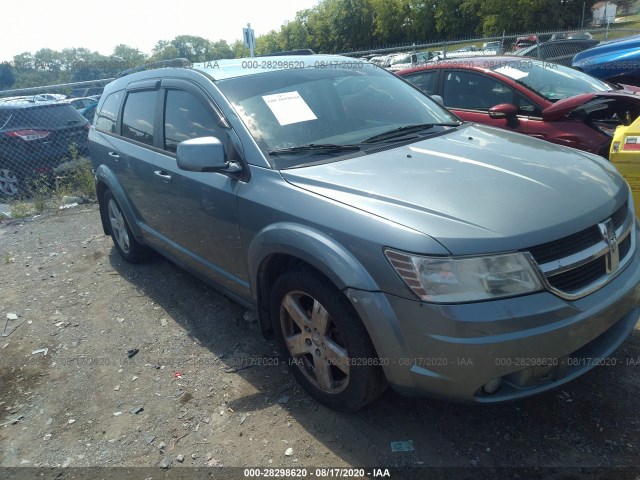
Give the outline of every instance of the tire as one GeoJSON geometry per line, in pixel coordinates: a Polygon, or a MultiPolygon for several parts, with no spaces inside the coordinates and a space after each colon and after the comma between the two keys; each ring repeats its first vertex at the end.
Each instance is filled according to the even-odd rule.
{"type": "Polygon", "coordinates": [[[8,168],[0,167],[0,197],[11,198],[15,198],[20,191],[19,184],[20,183],[18,178],[14,172],[8,168]]]}
{"type": "Polygon", "coordinates": [[[310,269],[303,268],[286,272],[277,279],[270,294],[270,312],[276,337],[287,358],[292,373],[308,392],[317,400],[330,408],[340,411],[356,411],[371,402],[383,392],[387,385],[382,369],[377,363],[377,355],[366,330],[347,298],[332,284],[310,269]]]}
{"type": "Polygon", "coordinates": [[[149,257],[150,252],[149,248],[141,244],[137,241],[132,233],[127,221],[123,214],[121,209],[110,190],[106,190],[103,196],[103,204],[104,212],[109,224],[112,239],[116,248],[123,259],[130,263],[141,263],[149,257]]]}

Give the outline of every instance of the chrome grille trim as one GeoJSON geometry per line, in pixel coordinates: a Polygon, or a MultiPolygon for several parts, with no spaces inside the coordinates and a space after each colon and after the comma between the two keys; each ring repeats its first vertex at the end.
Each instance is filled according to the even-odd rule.
{"type": "MultiPolygon", "coordinates": [[[[619,226],[615,229],[617,240],[617,246],[621,245],[629,238],[630,246],[624,257],[619,258],[619,265],[617,269],[610,273],[603,272],[599,278],[578,290],[569,292],[560,289],[553,286],[553,277],[567,273],[578,268],[583,267],[598,261],[602,262],[601,258],[610,252],[610,246],[604,238],[582,250],[562,258],[539,264],[530,252],[525,252],[530,261],[538,268],[541,280],[546,289],[564,299],[573,300],[583,297],[601,288],[623,271],[633,256],[636,245],[636,239],[635,216],[632,209],[627,206],[626,216],[619,226]]],[[[604,221],[610,221],[612,217],[604,221]]]]}

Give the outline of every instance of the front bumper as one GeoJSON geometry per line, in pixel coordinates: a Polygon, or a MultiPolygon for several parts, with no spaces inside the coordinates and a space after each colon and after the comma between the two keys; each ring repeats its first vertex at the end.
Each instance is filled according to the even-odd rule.
{"type": "Polygon", "coordinates": [[[634,329],[640,314],[640,256],[637,249],[633,258],[623,271],[608,284],[592,294],[574,301],[564,300],[548,292],[507,299],[469,304],[443,305],[428,304],[378,292],[367,292],[349,289],[346,293],[368,329],[390,385],[398,392],[407,395],[424,395],[465,402],[488,403],[505,401],[536,394],[568,382],[599,364],[617,348],[634,329]],[[490,395],[484,389],[492,382],[501,386],[490,395]]]}

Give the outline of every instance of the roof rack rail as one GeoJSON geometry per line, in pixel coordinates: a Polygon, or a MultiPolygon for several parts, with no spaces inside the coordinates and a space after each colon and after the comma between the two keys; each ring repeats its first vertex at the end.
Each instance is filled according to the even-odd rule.
{"type": "Polygon", "coordinates": [[[134,73],[142,71],[168,67],[180,68],[189,67],[192,65],[188,59],[184,58],[176,58],[172,59],[162,60],[154,62],[146,63],[142,65],[124,70],[120,72],[115,77],[118,78],[134,73]]]}
{"type": "Polygon", "coordinates": [[[265,54],[257,55],[257,57],[281,56],[290,55],[315,55],[316,53],[311,49],[299,49],[295,50],[275,52],[265,54]]]}

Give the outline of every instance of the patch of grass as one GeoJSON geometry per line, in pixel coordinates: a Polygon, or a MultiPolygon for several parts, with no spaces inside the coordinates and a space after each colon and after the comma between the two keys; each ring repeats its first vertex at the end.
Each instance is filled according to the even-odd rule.
{"type": "Polygon", "coordinates": [[[5,253],[3,257],[4,263],[6,265],[13,263],[14,259],[10,253],[8,252],[6,253],[5,253]]]}
{"type": "Polygon", "coordinates": [[[75,148],[71,146],[72,160],[61,165],[55,169],[55,190],[56,196],[60,201],[64,195],[71,195],[95,198],[96,195],[94,177],[90,161],[88,158],[79,156],[75,148]]]}
{"type": "Polygon", "coordinates": [[[32,203],[27,202],[23,201],[17,201],[10,204],[9,208],[10,210],[10,214],[12,218],[24,218],[29,217],[35,213],[35,209],[32,203]]]}
{"type": "Polygon", "coordinates": [[[611,40],[625,37],[635,35],[640,33],[640,15],[631,15],[629,16],[623,17],[623,20],[610,24],[608,35],[603,32],[599,32],[593,36],[594,38],[601,41],[605,41],[605,36],[607,36],[607,40],[611,40]]]}

